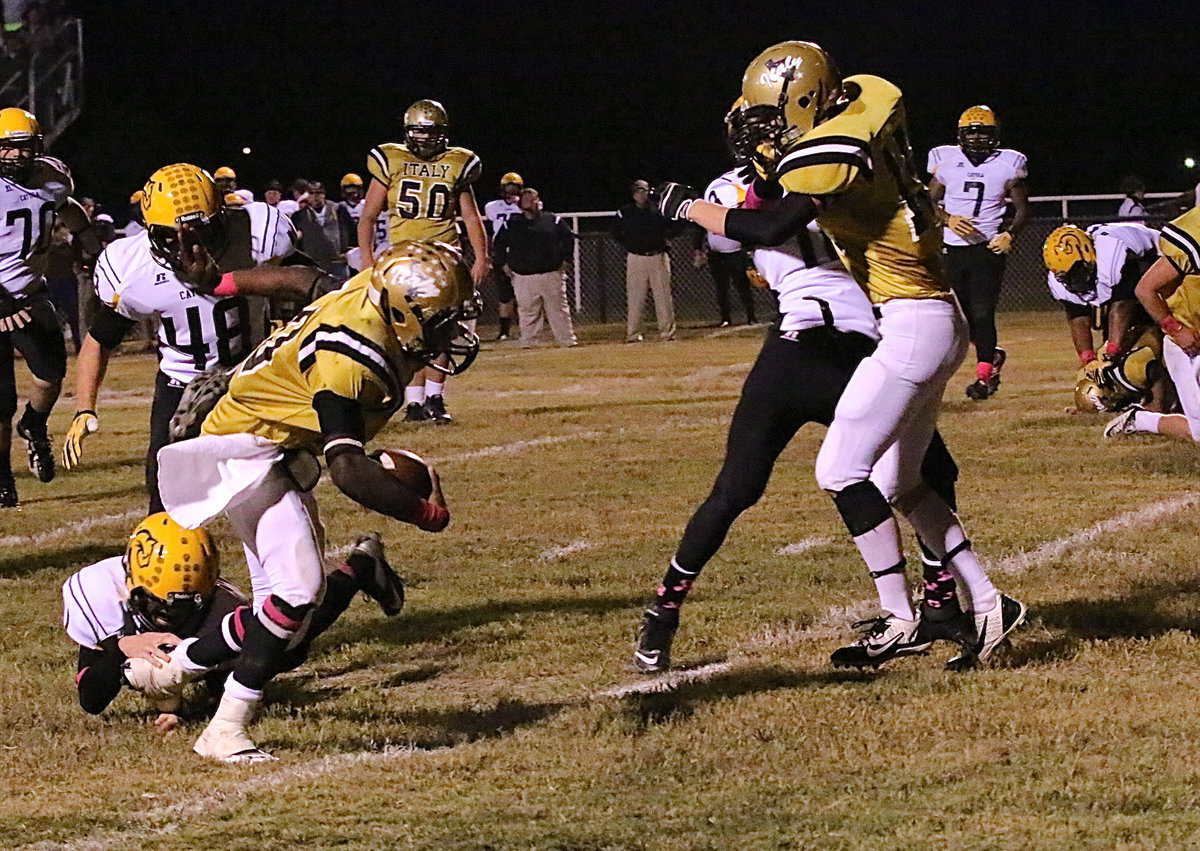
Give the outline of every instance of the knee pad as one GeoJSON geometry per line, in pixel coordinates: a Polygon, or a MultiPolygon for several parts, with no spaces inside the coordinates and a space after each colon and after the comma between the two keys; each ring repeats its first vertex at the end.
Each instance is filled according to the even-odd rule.
{"type": "Polygon", "coordinates": [[[832,493],[832,497],[839,512],[851,535],[857,537],[866,533],[892,518],[891,507],[876,486],[870,480],[855,483],[840,491],[832,493]]]}
{"type": "Polygon", "coordinates": [[[290,640],[303,626],[306,619],[315,607],[313,603],[307,603],[299,605],[293,605],[273,594],[268,597],[257,617],[264,627],[276,637],[285,640],[290,640]]]}

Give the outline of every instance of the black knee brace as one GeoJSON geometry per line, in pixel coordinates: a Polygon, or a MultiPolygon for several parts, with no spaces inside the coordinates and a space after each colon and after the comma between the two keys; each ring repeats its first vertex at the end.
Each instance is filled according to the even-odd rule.
{"type": "Polygon", "coordinates": [[[838,492],[831,494],[836,506],[851,535],[857,537],[875,528],[892,517],[891,508],[876,485],[869,481],[857,482],[838,492]]]}

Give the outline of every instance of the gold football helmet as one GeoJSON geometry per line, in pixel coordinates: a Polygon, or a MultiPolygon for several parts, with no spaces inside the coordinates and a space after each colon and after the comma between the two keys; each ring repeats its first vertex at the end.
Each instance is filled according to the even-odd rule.
{"type": "Polygon", "coordinates": [[[458,249],[444,242],[408,240],[394,245],[376,260],[371,277],[371,299],[391,322],[401,344],[427,363],[444,372],[455,374],[466,370],[478,354],[479,338],[459,321],[477,313],[477,301],[471,277],[458,249]],[[431,362],[439,354],[450,355],[450,365],[444,368],[431,362]],[[419,325],[415,342],[408,317],[410,313],[419,325]]]}
{"type": "Polygon", "coordinates": [[[520,174],[513,172],[508,172],[503,175],[500,180],[500,186],[503,191],[508,185],[514,185],[519,189],[523,188],[524,184],[523,179],[520,174]]]}
{"type": "Polygon", "coordinates": [[[1043,245],[1043,261],[1048,271],[1071,293],[1082,296],[1094,292],[1096,283],[1097,259],[1094,240],[1086,231],[1076,225],[1066,224],[1052,231],[1043,245]]]}
{"type": "Polygon", "coordinates": [[[752,61],[745,71],[742,82],[742,96],[745,102],[741,112],[747,139],[764,165],[774,164],[811,129],[823,121],[842,95],[842,78],[833,61],[820,46],[810,42],[785,41],[768,48],[752,61]]]}
{"type": "Polygon", "coordinates": [[[128,610],[144,629],[174,632],[195,616],[213,596],[219,574],[219,555],[207,531],[184,529],[163,511],[146,517],[131,533],[123,560],[129,597],[128,610]]]}
{"type": "Polygon", "coordinates": [[[350,186],[363,187],[363,182],[362,177],[355,173],[347,173],[341,178],[340,185],[343,188],[350,186]]]}
{"type": "Polygon", "coordinates": [[[221,166],[213,174],[213,179],[219,193],[226,194],[231,192],[237,188],[237,175],[233,168],[226,166],[221,166]]]}
{"type": "Polygon", "coordinates": [[[982,156],[986,157],[996,150],[999,144],[999,123],[994,111],[986,105],[976,105],[969,108],[962,113],[958,121],[958,140],[961,148],[969,155],[982,156]]]}
{"type": "Polygon", "coordinates": [[[449,139],[449,123],[447,111],[439,102],[427,99],[415,101],[405,112],[403,118],[406,145],[411,152],[423,159],[432,159],[446,150],[449,139]]]}
{"type": "Polygon", "coordinates": [[[213,179],[206,171],[192,164],[178,163],[161,168],[152,175],[143,189],[141,204],[144,222],[149,232],[152,253],[161,264],[176,270],[182,268],[181,244],[178,231],[185,226],[192,228],[200,240],[211,253],[218,254],[220,242],[224,234],[221,200],[213,179]]]}
{"type": "Polygon", "coordinates": [[[0,110],[0,174],[7,176],[18,175],[31,165],[35,159],[43,153],[43,138],[38,121],[31,113],[17,107],[10,107],[0,110]]]}

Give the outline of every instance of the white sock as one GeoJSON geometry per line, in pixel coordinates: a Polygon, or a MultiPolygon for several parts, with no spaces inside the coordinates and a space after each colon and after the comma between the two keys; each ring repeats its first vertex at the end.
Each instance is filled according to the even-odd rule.
{"type": "Polygon", "coordinates": [[[424,387],[426,397],[435,396],[443,396],[444,386],[444,382],[435,382],[427,379],[424,387]]]}
{"type": "Polygon", "coordinates": [[[423,404],[426,398],[426,384],[419,385],[410,385],[405,388],[405,404],[423,404]]]}
{"type": "Polygon", "coordinates": [[[1137,430],[1142,432],[1157,433],[1159,422],[1164,415],[1160,413],[1140,410],[1135,412],[1134,419],[1134,424],[1137,430]]]}
{"type": "Polygon", "coordinates": [[[237,681],[235,675],[230,675],[226,680],[221,706],[224,706],[225,698],[229,698],[238,702],[256,704],[261,700],[263,694],[262,690],[252,689],[243,685],[237,681]]]}
{"type": "Polygon", "coordinates": [[[198,640],[194,637],[183,640],[171,653],[173,659],[177,660],[184,671],[191,673],[202,673],[209,670],[208,666],[199,665],[192,660],[188,655],[188,649],[198,640]]]}
{"type": "MultiPolygon", "coordinates": [[[[903,552],[901,544],[899,527],[894,518],[890,518],[871,530],[853,539],[869,571],[876,573],[890,569],[903,562],[903,552]]],[[[874,578],[882,609],[905,620],[915,620],[904,571],[900,571],[874,578]]]]}
{"type": "MultiPolygon", "coordinates": [[[[917,533],[936,556],[953,551],[967,540],[965,533],[958,518],[941,497],[929,490],[920,501],[907,512],[906,517],[917,533]]],[[[975,553],[970,548],[959,550],[952,558],[947,567],[964,586],[971,599],[971,608],[976,611],[989,611],[996,604],[996,589],[984,571],[975,553]]]]}

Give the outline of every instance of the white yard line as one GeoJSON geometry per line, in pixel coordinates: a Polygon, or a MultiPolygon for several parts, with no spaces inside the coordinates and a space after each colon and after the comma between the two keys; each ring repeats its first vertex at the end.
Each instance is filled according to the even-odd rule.
{"type": "Polygon", "coordinates": [[[819,536],[805,538],[791,544],[786,545],[776,550],[776,555],[786,556],[793,555],[797,555],[822,547],[835,543],[835,539],[829,537],[819,536]]]}
{"type": "Polygon", "coordinates": [[[36,534],[26,535],[13,535],[0,537],[0,549],[7,549],[46,545],[84,534],[100,527],[118,524],[126,524],[136,519],[142,519],[145,515],[143,509],[132,509],[122,513],[92,517],[77,521],[36,534]]]}
{"type": "MultiPolygon", "coordinates": [[[[311,781],[355,766],[411,759],[429,751],[398,749],[331,756],[274,769],[264,766],[257,770],[264,772],[230,786],[130,816],[136,827],[113,831],[68,843],[39,843],[23,846],[26,851],[102,851],[143,843],[149,836],[174,834],[190,820],[202,817],[214,817],[243,803],[249,796],[311,781]]],[[[1018,574],[1049,563],[1073,550],[1087,547],[1111,535],[1149,528],[1199,504],[1200,494],[1187,493],[1144,506],[1046,543],[1033,550],[1000,559],[989,567],[994,572],[1018,574]]],[[[579,700],[616,699],[638,694],[666,693],[686,683],[702,682],[745,665],[747,660],[738,658],[677,671],[583,695],[579,700]]],[[[744,650],[785,646],[844,634],[846,621],[873,610],[876,601],[862,600],[847,606],[832,607],[809,628],[767,632],[748,643],[744,650]]]]}
{"type": "Polygon", "coordinates": [[[703,339],[715,339],[746,331],[767,328],[770,323],[756,323],[752,325],[732,325],[712,331],[703,335],[703,339]]]}
{"type": "Polygon", "coordinates": [[[554,561],[558,561],[572,554],[593,548],[596,545],[588,540],[580,539],[572,542],[566,545],[550,548],[539,554],[538,560],[543,562],[554,561]]]}
{"type": "Polygon", "coordinates": [[[527,449],[564,443],[577,440],[587,440],[602,436],[607,433],[602,431],[582,431],[517,441],[510,443],[485,447],[449,455],[436,459],[437,463],[454,462],[486,457],[516,454],[527,449]]]}

